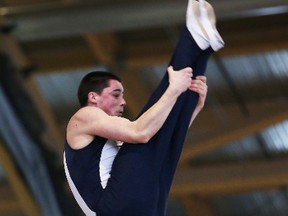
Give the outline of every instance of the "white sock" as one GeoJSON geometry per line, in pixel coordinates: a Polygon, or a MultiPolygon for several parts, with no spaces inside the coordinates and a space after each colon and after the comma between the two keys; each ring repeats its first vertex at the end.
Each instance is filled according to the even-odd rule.
{"type": "Polygon", "coordinates": [[[197,1],[193,0],[189,0],[188,3],[186,15],[186,25],[188,29],[198,46],[203,50],[207,49],[210,46],[208,36],[205,31],[206,30],[201,29],[201,24],[199,23],[200,19],[200,15],[199,4],[197,1]]]}
{"type": "Polygon", "coordinates": [[[224,47],[224,42],[220,35],[215,26],[215,16],[213,8],[211,5],[203,0],[199,0],[201,15],[200,17],[202,25],[205,26],[206,33],[208,34],[209,41],[211,46],[214,51],[218,51],[220,49],[224,47]],[[206,2],[206,6],[205,4],[206,2]]]}

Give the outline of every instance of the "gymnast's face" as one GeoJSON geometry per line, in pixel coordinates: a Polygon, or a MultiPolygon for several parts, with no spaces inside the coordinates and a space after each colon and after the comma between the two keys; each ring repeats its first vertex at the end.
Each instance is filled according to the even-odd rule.
{"type": "Polygon", "coordinates": [[[124,89],[122,85],[119,81],[115,80],[109,80],[109,86],[103,89],[102,94],[98,95],[97,102],[97,107],[101,108],[104,111],[109,115],[114,116],[122,116],[122,115],[124,111],[124,107],[126,104],[126,102],[123,95],[124,89]]]}

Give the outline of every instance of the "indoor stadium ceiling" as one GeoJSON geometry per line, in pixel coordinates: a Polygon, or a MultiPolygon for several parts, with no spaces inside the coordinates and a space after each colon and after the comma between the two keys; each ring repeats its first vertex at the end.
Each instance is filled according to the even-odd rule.
{"type": "MultiPolygon", "coordinates": [[[[82,215],[65,182],[62,164],[62,154],[65,126],[70,115],[77,109],[76,90],[80,79],[86,72],[99,68],[113,71],[121,76],[124,84],[127,104],[126,116],[135,117],[159,81],[173,51],[179,32],[185,21],[186,0],[151,0],[141,1],[117,0],[0,0],[0,51],[9,57],[14,67],[11,73],[5,74],[0,64],[1,85],[14,90],[14,102],[9,105],[19,113],[9,118],[3,111],[10,99],[8,95],[0,95],[1,111],[0,125],[0,216],[77,216],[82,215]],[[35,145],[32,149],[22,143],[31,143],[21,137],[25,130],[35,145]],[[9,130],[9,124],[16,125],[17,120],[16,116],[21,120],[23,128],[9,130]]],[[[205,108],[196,120],[189,131],[170,195],[167,216],[286,216],[288,211],[288,50],[288,0],[211,0],[218,18],[217,27],[225,42],[225,48],[211,56],[207,69],[209,91],[205,108]]]]}

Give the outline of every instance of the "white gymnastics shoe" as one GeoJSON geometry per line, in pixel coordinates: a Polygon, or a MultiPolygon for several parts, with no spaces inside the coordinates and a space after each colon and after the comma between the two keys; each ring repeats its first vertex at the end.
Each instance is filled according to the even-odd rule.
{"type": "Polygon", "coordinates": [[[212,6],[207,2],[203,0],[199,0],[199,2],[195,0],[189,0],[186,13],[186,25],[189,31],[193,37],[199,47],[204,50],[211,46],[214,51],[217,51],[223,47],[224,47],[224,42],[216,28],[216,20],[214,10],[212,6]]]}

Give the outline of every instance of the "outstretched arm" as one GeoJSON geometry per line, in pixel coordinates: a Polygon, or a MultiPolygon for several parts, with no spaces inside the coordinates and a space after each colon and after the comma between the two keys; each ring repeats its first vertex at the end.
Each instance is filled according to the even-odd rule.
{"type": "Polygon", "coordinates": [[[206,97],[208,91],[208,87],[206,83],[207,79],[205,76],[197,76],[196,79],[193,79],[189,88],[190,90],[195,92],[199,94],[198,104],[197,105],[193,113],[191,118],[189,128],[196,117],[203,108],[205,103],[206,97]]]}

